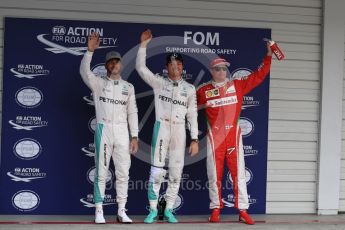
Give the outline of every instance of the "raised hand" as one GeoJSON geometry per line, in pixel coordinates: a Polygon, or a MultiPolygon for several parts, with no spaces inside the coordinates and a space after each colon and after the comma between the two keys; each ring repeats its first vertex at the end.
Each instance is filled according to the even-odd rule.
{"type": "Polygon", "coordinates": [[[151,30],[148,29],[143,32],[142,33],[140,39],[141,43],[141,47],[146,47],[149,42],[150,42],[152,38],[152,34],[151,30]]]}
{"type": "Polygon", "coordinates": [[[95,32],[91,34],[88,38],[88,51],[93,52],[99,47],[100,43],[99,34],[95,32]]]}

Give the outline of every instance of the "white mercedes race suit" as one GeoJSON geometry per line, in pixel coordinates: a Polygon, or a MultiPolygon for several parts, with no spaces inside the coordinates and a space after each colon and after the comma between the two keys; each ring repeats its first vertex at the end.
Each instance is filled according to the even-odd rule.
{"type": "Polygon", "coordinates": [[[151,209],[156,209],[160,187],[166,173],[164,169],[166,156],[168,159],[168,171],[169,175],[168,186],[166,193],[167,208],[172,209],[178,193],[184,162],[186,139],[186,117],[190,127],[191,139],[198,139],[197,109],[196,100],[196,94],[195,87],[182,79],[176,82],[168,78],[164,78],[158,75],[154,75],[146,66],[146,48],[139,48],[136,63],[136,69],[143,80],[153,88],[154,92],[155,102],[156,120],[153,133],[151,151],[151,168],[148,191],[148,197],[151,209]]]}
{"type": "Polygon", "coordinates": [[[110,159],[112,156],[115,167],[117,202],[120,207],[124,207],[127,201],[128,191],[129,170],[131,162],[129,150],[129,140],[128,125],[130,130],[130,134],[133,138],[138,136],[138,117],[135,96],[135,91],[133,85],[121,79],[117,80],[112,80],[107,77],[96,77],[90,69],[90,65],[93,53],[87,50],[81,62],[80,73],[84,81],[92,91],[95,105],[97,125],[95,133],[95,163],[96,167],[94,183],[94,200],[95,204],[102,204],[104,198],[105,188],[110,159]]]}

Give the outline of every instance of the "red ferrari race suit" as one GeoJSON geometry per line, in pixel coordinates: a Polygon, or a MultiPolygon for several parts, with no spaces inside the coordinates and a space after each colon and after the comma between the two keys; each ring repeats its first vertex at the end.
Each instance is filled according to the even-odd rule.
{"type": "Polygon", "coordinates": [[[207,136],[207,172],[209,183],[210,209],[219,208],[223,208],[223,204],[221,195],[222,191],[222,179],[224,168],[224,162],[225,160],[231,175],[235,200],[234,207],[243,210],[249,207],[246,181],[245,174],[245,169],[244,156],[242,142],[241,130],[239,126],[239,118],[241,111],[243,96],[247,94],[264,80],[270,70],[271,60],[271,56],[266,56],[259,68],[243,80],[226,81],[221,86],[217,83],[211,81],[203,84],[197,89],[197,99],[199,108],[204,108],[206,114],[208,131],[207,136]]]}

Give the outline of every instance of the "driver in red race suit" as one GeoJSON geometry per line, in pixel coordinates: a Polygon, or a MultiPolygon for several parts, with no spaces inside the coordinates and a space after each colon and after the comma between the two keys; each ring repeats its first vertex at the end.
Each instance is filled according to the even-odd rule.
{"type": "Polygon", "coordinates": [[[212,80],[199,86],[197,92],[197,101],[199,109],[205,109],[208,130],[207,139],[207,172],[209,184],[210,209],[212,209],[212,213],[209,219],[210,222],[220,222],[220,211],[223,207],[222,196],[222,180],[224,169],[224,161],[225,161],[231,174],[235,201],[233,206],[239,210],[239,221],[246,223],[251,225],[255,223],[247,212],[249,206],[245,173],[245,167],[241,131],[239,124],[239,119],[241,111],[243,96],[247,94],[262,82],[268,74],[270,70],[272,50],[267,42],[267,54],[259,68],[243,80],[229,80],[227,77],[227,71],[230,64],[225,59],[219,58],[214,59],[210,64],[210,71],[212,76],[212,80]]]}

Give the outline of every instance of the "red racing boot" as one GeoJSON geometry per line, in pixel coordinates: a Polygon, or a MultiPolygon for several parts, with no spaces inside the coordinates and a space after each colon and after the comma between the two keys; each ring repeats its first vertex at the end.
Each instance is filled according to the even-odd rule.
{"type": "Polygon", "coordinates": [[[239,210],[239,221],[242,222],[243,222],[248,225],[254,225],[255,223],[255,222],[250,216],[247,212],[246,210],[239,210]]]}
{"type": "Polygon", "coordinates": [[[213,210],[212,208],[212,212],[210,217],[209,218],[209,222],[215,223],[220,222],[220,209],[218,208],[214,208],[213,210]]]}

